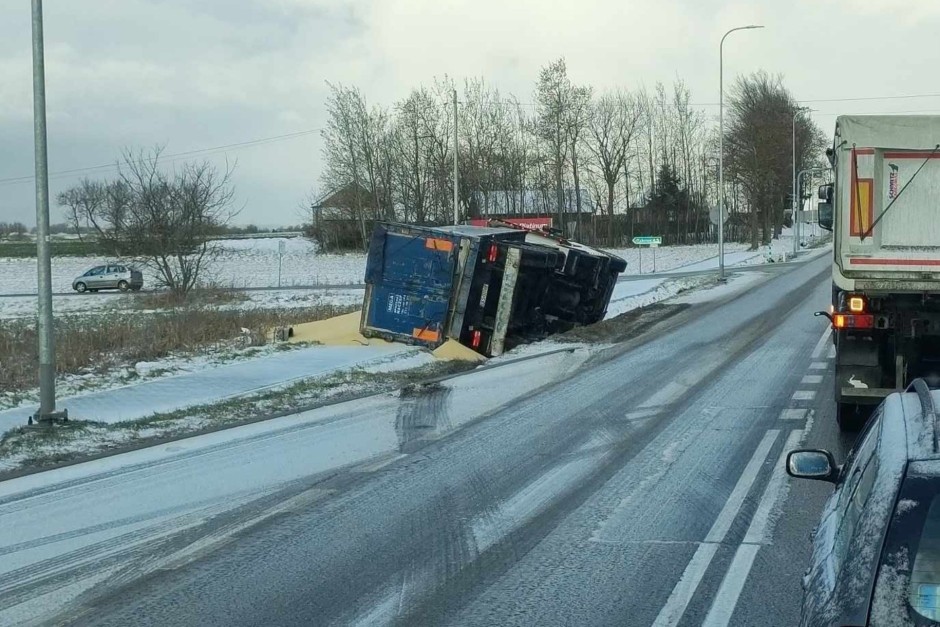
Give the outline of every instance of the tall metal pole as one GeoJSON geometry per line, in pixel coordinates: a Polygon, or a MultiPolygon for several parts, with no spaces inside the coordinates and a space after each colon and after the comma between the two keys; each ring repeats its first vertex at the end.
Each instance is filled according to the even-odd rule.
{"type": "Polygon", "coordinates": [[[800,112],[800,107],[794,114],[792,120],[792,137],[791,141],[792,155],[792,167],[793,179],[792,184],[791,207],[793,238],[793,254],[795,255],[798,251],[798,242],[799,238],[798,231],[799,228],[797,218],[797,198],[796,200],[798,182],[797,182],[796,159],[796,154],[795,121],[800,112]]]}
{"type": "Polygon", "coordinates": [[[39,366],[40,401],[39,411],[29,420],[47,421],[56,418],[55,409],[55,347],[52,306],[51,271],[49,236],[49,202],[44,68],[42,0],[32,0],[32,44],[33,78],[35,167],[37,235],[38,301],[39,366]]]}
{"type": "Polygon", "coordinates": [[[719,135],[719,219],[718,229],[719,249],[719,281],[725,281],[724,264],[724,199],[723,176],[723,63],[723,44],[726,37],[734,31],[742,30],[764,28],[760,25],[749,25],[730,29],[723,36],[720,42],[720,57],[719,80],[720,88],[719,107],[719,118],[720,122],[719,135]]]}
{"type": "MultiPolygon", "coordinates": [[[[810,173],[825,172],[829,171],[829,168],[808,168],[800,171],[797,177],[797,188],[802,190],[802,181],[804,175],[810,173]]],[[[802,197],[800,200],[800,209],[802,212],[802,197]]]]}
{"type": "Polygon", "coordinates": [[[459,224],[458,175],[458,125],[457,94],[456,87],[453,91],[453,104],[454,126],[453,147],[454,153],[453,176],[454,179],[453,192],[454,224],[459,224]]]}
{"type": "MultiPolygon", "coordinates": [[[[792,161],[793,185],[791,201],[791,212],[793,223],[793,234],[794,238],[793,253],[796,254],[798,250],[801,226],[797,220],[798,203],[797,196],[801,187],[798,181],[796,159],[796,151],[795,122],[800,113],[813,110],[807,107],[798,107],[794,113],[792,121],[792,138],[791,142],[792,152],[792,161]]],[[[803,208],[799,206],[799,211],[803,208]]]]}

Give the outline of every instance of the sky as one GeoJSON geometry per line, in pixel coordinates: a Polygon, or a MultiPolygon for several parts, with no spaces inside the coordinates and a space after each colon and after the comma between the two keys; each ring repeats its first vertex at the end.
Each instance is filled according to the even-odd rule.
{"type": "MultiPolygon", "coordinates": [[[[359,86],[371,104],[391,105],[417,86],[447,75],[459,81],[477,76],[529,103],[539,69],[560,56],[566,59],[571,80],[597,90],[634,89],[682,78],[708,115],[718,117],[719,40],[728,28],[761,23],[765,29],[732,33],[724,43],[725,88],[737,75],[762,69],[780,75],[796,98],[814,108],[815,121],[830,135],[837,114],[880,112],[940,113],[940,85],[934,84],[940,62],[940,2],[880,0],[584,0],[557,2],[541,0],[45,0],[44,12],[50,191],[52,197],[85,177],[108,178],[122,149],[164,145],[170,166],[186,159],[207,160],[221,168],[233,163],[238,223],[275,226],[299,223],[304,200],[318,191],[327,81],[359,86]]],[[[35,224],[30,13],[30,0],[1,0],[0,5],[0,220],[35,224]]],[[[52,222],[62,221],[62,211],[52,203],[52,222]]]]}

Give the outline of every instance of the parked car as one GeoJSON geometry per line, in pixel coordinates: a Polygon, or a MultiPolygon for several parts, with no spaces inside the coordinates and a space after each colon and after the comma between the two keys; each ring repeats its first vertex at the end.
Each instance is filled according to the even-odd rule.
{"type": "Polygon", "coordinates": [[[923,380],[916,379],[906,393],[893,393],[878,407],[842,466],[837,466],[830,451],[806,449],[789,452],[785,469],[793,477],[833,482],[837,486],[826,505],[820,525],[814,533],[812,561],[803,581],[804,593],[801,625],[808,626],[940,625],[940,427],[936,407],[940,391],[931,391],[923,380]]]}
{"type": "Polygon", "coordinates": [[[121,291],[133,290],[138,291],[143,287],[143,277],[140,271],[120,263],[112,263],[105,265],[95,266],[73,280],[72,287],[75,291],[82,293],[87,291],[95,292],[101,289],[117,289],[121,291]]]}

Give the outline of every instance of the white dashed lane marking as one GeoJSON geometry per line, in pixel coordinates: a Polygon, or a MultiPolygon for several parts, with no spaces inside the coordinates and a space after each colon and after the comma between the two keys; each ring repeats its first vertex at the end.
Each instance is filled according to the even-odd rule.
{"type": "Polygon", "coordinates": [[[653,624],[653,627],[671,627],[677,625],[681,619],[714,556],[719,545],[723,542],[769,454],[781,431],[774,429],[765,434],[741,475],[706,537],[704,542],[699,545],[696,551],[653,624]]]}
{"type": "Polygon", "coordinates": [[[792,399],[796,401],[809,401],[814,400],[817,391],[811,390],[797,390],[792,394],[792,399]]]}
{"type": "Polygon", "coordinates": [[[804,432],[800,430],[793,430],[789,435],[775,465],[770,479],[748,528],[742,543],[738,548],[730,566],[714,599],[708,614],[702,624],[706,627],[725,627],[729,624],[760,547],[770,541],[773,523],[772,514],[786,495],[788,480],[784,467],[787,453],[798,446],[802,440],[804,432]]]}
{"type": "Polygon", "coordinates": [[[782,411],[779,418],[782,420],[801,420],[805,418],[809,410],[807,409],[787,408],[782,411]]]}
{"type": "Polygon", "coordinates": [[[810,364],[809,370],[825,370],[828,368],[828,364],[825,362],[817,362],[815,361],[810,364]]]}
{"type": "Polygon", "coordinates": [[[820,375],[811,374],[809,375],[804,375],[800,383],[805,384],[817,384],[821,383],[823,377],[820,375]]]}
{"type": "Polygon", "coordinates": [[[812,359],[817,360],[822,354],[825,346],[832,332],[831,327],[827,327],[826,331],[824,332],[814,348],[812,354],[812,359]]]}

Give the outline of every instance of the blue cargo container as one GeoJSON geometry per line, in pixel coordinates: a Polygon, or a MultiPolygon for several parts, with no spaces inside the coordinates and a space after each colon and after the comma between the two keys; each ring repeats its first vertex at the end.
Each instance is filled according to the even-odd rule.
{"type": "Polygon", "coordinates": [[[435,348],[451,338],[487,356],[497,355],[521,342],[603,318],[616,275],[626,266],[622,259],[563,240],[532,235],[521,229],[465,226],[425,227],[387,223],[377,224],[370,244],[365,277],[366,288],[360,328],[363,335],[435,348]]]}

